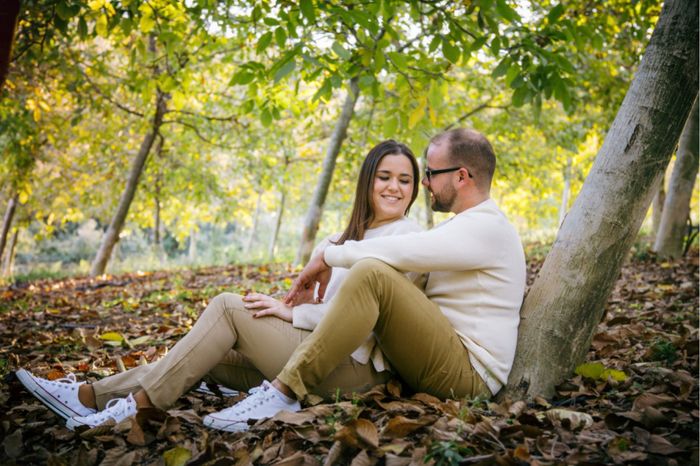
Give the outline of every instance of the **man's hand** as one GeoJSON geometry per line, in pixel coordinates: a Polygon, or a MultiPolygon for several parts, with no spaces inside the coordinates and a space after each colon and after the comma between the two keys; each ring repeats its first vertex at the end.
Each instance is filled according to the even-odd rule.
{"type": "Polygon", "coordinates": [[[283,303],[278,300],[266,295],[258,293],[251,293],[242,298],[245,303],[244,308],[258,311],[253,314],[254,319],[266,316],[274,316],[288,322],[292,322],[293,311],[291,307],[283,303]]]}
{"type": "Polygon", "coordinates": [[[292,305],[298,297],[309,290],[313,290],[316,283],[319,283],[318,294],[319,299],[323,299],[331,274],[331,268],[325,262],[323,258],[323,251],[310,260],[293,283],[283,302],[288,305],[292,305]]]}

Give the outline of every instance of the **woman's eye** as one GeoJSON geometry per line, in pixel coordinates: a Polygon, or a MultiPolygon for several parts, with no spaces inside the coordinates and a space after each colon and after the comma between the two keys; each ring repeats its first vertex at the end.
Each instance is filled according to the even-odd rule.
{"type": "Polygon", "coordinates": [[[409,185],[411,181],[408,179],[402,179],[398,181],[402,184],[409,185]]]}
{"type": "Polygon", "coordinates": [[[389,177],[385,176],[378,176],[379,179],[383,181],[388,181],[389,179],[389,177]]]}

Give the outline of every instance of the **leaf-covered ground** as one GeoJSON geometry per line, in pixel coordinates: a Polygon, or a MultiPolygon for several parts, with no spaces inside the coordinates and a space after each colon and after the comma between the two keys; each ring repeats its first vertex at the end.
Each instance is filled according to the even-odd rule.
{"type": "MultiPolygon", "coordinates": [[[[24,391],[12,371],[22,366],[48,378],[60,378],[69,372],[92,380],[157,358],[189,328],[208,300],[221,291],[243,292],[253,289],[280,295],[294,275],[284,266],[237,266],[117,276],[102,280],[76,279],[40,282],[0,288],[0,368],[5,377],[0,383],[0,464],[102,465],[261,464],[300,465],[312,464],[393,465],[424,464],[698,464],[698,258],[695,252],[681,262],[658,264],[650,260],[635,260],[625,266],[591,346],[586,365],[559,387],[556,398],[529,403],[450,400],[443,402],[425,394],[410,393],[397,382],[291,414],[258,423],[245,434],[222,433],[202,427],[200,418],[237,400],[192,392],[186,395],[169,411],[141,410],[136,417],[116,425],[71,433],[56,416],[24,391]]],[[[540,264],[530,264],[531,279],[540,264]]]]}

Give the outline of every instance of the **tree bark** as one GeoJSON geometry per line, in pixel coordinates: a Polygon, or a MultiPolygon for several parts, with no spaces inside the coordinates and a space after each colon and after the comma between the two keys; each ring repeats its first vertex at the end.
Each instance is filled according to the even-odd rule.
{"type": "Polygon", "coordinates": [[[20,8],[20,0],[5,0],[0,3],[0,89],[2,88],[8,73],[15,33],[17,25],[20,8]]]}
{"type": "Polygon", "coordinates": [[[16,210],[16,208],[18,201],[18,194],[16,193],[11,196],[8,205],[3,221],[2,228],[0,232],[0,259],[3,255],[7,239],[16,210]]]}
{"type": "Polygon", "coordinates": [[[245,246],[244,252],[247,256],[251,250],[257,234],[257,230],[259,225],[259,219],[261,211],[262,199],[262,190],[260,190],[257,197],[256,208],[254,214],[252,229],[251,230],[245,246]]]}
{"type": "Polygon", "coordinates": [[[341,114],[332,133],[324,161],[321,174],[315,189],[304,223],[300,247],[295,260],[296,264],[307,263],[313,248],[327,194],[329,189],[338,155],[343,142],[347,134],[347,130],[354,113],[354,108],[359,95],[358,78],[352,78],[349,83],[349,90],[344,103],[341,114]]]}
{"type": "Polygon", "coordinates": [[[690,203],[698,170],[699,156],[699,129],[698,100],[696,100],[680,139],[676,159],[665,202],[659,229],[654,247],[660,258],[679,258],[684,252],[684,239],[686,232],[686,223],[690,210],[690,203]]]}
{"type": "Polygon", "coordinates": [[[551,396],[556,386],[584,359],[614,282],[618,278],[622,263],[636,236],[668,163],[698,90],[698,0],[672,0],[665,3],[638,71],[599,152],[579,195],[564,222],[556,240],[523,304],[516,357],[505,394],[512,398],[531,398],[537,395],[551,396]]]}
{"type": "Polygon", "coordinates": [[[16,251],[17,239],[18,241],[19,228],[15,228],[7,248],[6,253],[4,256],[2,267],[2,272],[3,276],[10,276],[12,273],[16,251]]]}
{"type": "Polygon", "coordinates": [[[102,241],[100,247],[92,265],[90,276],[95,277],[104,273],[114,247],[118,240],[131,204],[134,198],[139,179],[143,171],[148,156],[163,120],[166,109],[166,96],[158,89],[156,97],[156,107],[151,130],[147,133],[133,162],[125,188],[121,196],[116,212],[102,241]]]}
{"type": "Polygon", "coordinates": [[[572,161],[571,157],[567,157],[567,162],[564,171],[564,186],[562,194],[562,198],[559,211],[559,221],[558,225],[561,226],[567,214],[570,195],[571,189],[571,183],[572,161]]]}
{"type": "Polygon", "coordinates": [[[275,251],[279,234],[281,227],[284,211],[286,199],[286,190],[282,189],[280,197],[280,202],[278,207],[275,225],[272,237],[269,245],[268,256],[268,261],[273,261],[275,256],[275,251]]]}
{"type": "Polygon", "coordinates": [[[427,229],[433,228],[434,224],[433,212],[432,210],[430,193],[427,188],[422,186],[421,189],[423,192],[423,197],[425,208],[425,221],[427,229]]]}
{"type": "Polygon", "coordinates": [[[665,201],[666,195],[664,183],[664,179],[662,178],[659,184],[659,187],[653,199],[652,204],[652,241],[654,241],[658,234],[662,216],[663,208],[665,201]]]}

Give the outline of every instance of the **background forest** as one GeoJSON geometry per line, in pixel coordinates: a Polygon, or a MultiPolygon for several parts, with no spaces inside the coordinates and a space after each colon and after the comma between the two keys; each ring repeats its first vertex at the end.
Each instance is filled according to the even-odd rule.
{"type": "MultiPolygon", "coordinates": [[[[500,159],[493,195],[530,245],[550,244],[562,220],[577,195],[637,69],[661,9],[660,1],[571,2],[484,0],[469,2],[410,1],[278,2],[257,1],[173,0],[40,0],[21,2],[8,75],[0,95],[0,205],[6,210],[0,242],[4,276],[101,273],[192,265],[305,260],[314,241],[341,228],[349,213],[357,170],[368,149],[383,138],[399,139],[420,155],[431,136],[453,125],[472,126],[489,136],[500,159]]],[[[648,241],[659,226],[664,187],[642,231],[648,241]]],[[[428,226],[436,221],[420,197],[410,215],[428,226]]],[[[693,196],[691,219],[697,225],[697,194],[693,196]]]]}

